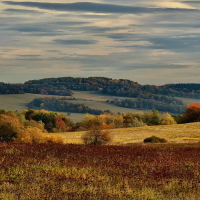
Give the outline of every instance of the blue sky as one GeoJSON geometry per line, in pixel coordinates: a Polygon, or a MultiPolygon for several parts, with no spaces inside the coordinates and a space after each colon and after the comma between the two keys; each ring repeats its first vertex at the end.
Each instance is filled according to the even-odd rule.
{"type": "Polygon", "coordinates": [[[24,82],[28,80],[52,77],[59,77],[70,76],[75,77],[104,76],[119,79],[117,78],[129,79],[136,81],[142,84],[154,84],[159,85],[167,83],[199,83],[200,69],[200,1],[189,1],[173,0],[165,1],[160,0],[156,1],[144,0],[99,0],[91,1],[59,0],[55,1],[51,0],[44,0],[20,1],[17,0],[13,1],[0,1],[0,82],[15,83],[24,82]]]}

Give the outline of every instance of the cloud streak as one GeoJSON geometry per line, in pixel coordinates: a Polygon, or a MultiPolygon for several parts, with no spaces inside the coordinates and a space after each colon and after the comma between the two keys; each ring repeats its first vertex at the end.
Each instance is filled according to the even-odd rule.
{"type": "Polygon", "coordinates": [[[20,14],[43,14],[43,12],[32,10],[18,9],[5,9],[2,11],[7,12],[15,14],[17,13],[20,14]]]}
{"type": "Polygon", "coordinates": [[[198,9],[194,9],[174,8],[153,8],[141,7],[127,6],[110,4],[96,3],[85,2],[69,3],[52,3],[32,2],[23,2],[7,1],[3,1],[3,3],[10,5],[15,5],[29,7],[43,9],[47,10],[66,11],[84,12],[105,13],[126,14],[132,14],[153,13],[161,13],[186,12],[199,12],[199,10],[198,9]]]}
{"type": "Polygon", "coordinates": [[[196,4],[200,4],[200,2],[198,1],[183,1],[183,3],[187,3],[196,4]]]}
{"type": "Polygon", "coordinates": [[[23,82],[28,80],[49,77],[72,76],[86,77],[91,76],[104,76],[114,78],[126,78],[140,83],[159,84],[178,82],[199,82],[200,66],[200,60],[199,56],[200,50],[200,12],[199,1],[173,1],[127,0],[122,1],[118,0],[95,0],[88,2],[73,0],[68,1],[64,0],[53,1],[51,0],[45,0],[41,1],[37,0],[5,0],[1,1],[0,14],[0,81],[11,82],[23,82]]]}
{"type": "Polygon", "coordinates": [[[67,40],[61,39],[57,39],[52,41],[58,44],[65,45],[88,45],[97,43],[97,41],[93,40],[67,40]]]}

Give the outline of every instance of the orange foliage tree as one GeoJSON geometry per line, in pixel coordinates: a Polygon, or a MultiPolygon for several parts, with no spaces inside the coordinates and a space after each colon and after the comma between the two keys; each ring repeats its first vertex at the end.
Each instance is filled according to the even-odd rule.
{"type": "Polygon", "coordinates": [[[21,125],[18,119],[14,114],[10,113],[5,113],[7,114],[0,114],[0,142],[6,142],[11,141],[15,138],[16,138],[19,131],[21,125]]]}
{"type": "Polygon", "coordinates": [[[200,121],[200,104],[196,103],[195,103],[188,105],[186,109],[186,111],[184,115],[184,121],[185,123],[192,122],[196,122],[200,121]]]}

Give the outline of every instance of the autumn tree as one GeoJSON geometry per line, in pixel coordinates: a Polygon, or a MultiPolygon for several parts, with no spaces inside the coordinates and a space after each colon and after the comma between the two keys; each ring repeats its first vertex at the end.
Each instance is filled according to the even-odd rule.
{"type": "Polygon", "coordinates": [[[176,124],[176,122],[174,118],[168,113],[164,113],[161,117],[161,122],[159,122],[163,125],[171,125],[176,124]]]}
{"type": "Polygon", "coordinates": [[[15,137],[16,138],[21,126],[20,122],[16,116],[14,114],[10,113],[6,113],[4,114],[0,114],[0,142],[4,142],[13,141],[15,137]]]}
{"type": "Polygon", "coordinates": [[[158,111],[153,109],[154,110],[152,110],[148,112],[144,113],[143,118],[143,122],[150,126],[155,125],[159,125],[160,123],[160,116],[158,111]]]}
{"type": "Polygon", "coordinates": [[[129,113],[125,114],[123,116],[123,121],[124,127],[139,127],[146,126],[146,124],[140,119],[135,116],[133,115],[135,114],[129,113]]]}
{"type": "Polygon", "coordinates": [[[200,104],[196,103],[194,103],[189,105],[188,105],[185,112],[183,120],[183,122],[187,123],[192,122],[199,122],[200,120],[200,104]]]}
{"type": "Polygon", "coordinates": [[[29,110],[23,111],[24,114],[26,119],[30,121],[33,120],[43,124],[45,129],[49,132],[62,132],[69,131],[73,129],[74,124],[70,118],[63,114],[59,114],[51,111],[41,110],[37,110],[31,109],[29,110]]]}
{"type": "Polygon", "coordinates": [[[17,136],[14,140],[15,142],[30,143],[63,143],[63,139],[61,137],[53,135],[50,135],[46,133],[40,129],[36,127],[32,127],[31,126],[21,129],[17,135],[17,136]]]}

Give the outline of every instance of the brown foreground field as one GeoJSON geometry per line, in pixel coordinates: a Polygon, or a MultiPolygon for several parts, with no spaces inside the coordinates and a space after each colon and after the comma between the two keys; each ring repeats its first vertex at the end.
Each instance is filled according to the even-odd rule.
{"type": "MultiPolygon", "coordinates": [[[[110,144],[119,144],[138,143],[142,143],[145,138],[150,137],[154,135],[158,137],[164,138],[169,141],[167,142],[174,143],[185,143],[196,142],[200,141],[200,122],[196,122],[198,123],[191,123],[183,124],[171,125],[149,126],[144,127],[122,128],[109,130],[110,132],[113,136],[113,142],[110,144]]],[[[58,135],[64,138],[64,142],[67,143],[73,143],[80,144],[82,143],[81,136],[86,132],[69,132],[65,133],[56,133],[56,135],[58,135]]]]}
{"type": "Polygon", "coordinates": [[[67,144],[30,144],[2,143],[0,146],[0,199],[5,200],[106,200],[188,200],[198,200],[200,196],[200,144],[158,144],[144,145],[138,144],[126,146],[116,146],[112,145],[102,146],[90,146],[67,144]]]}

